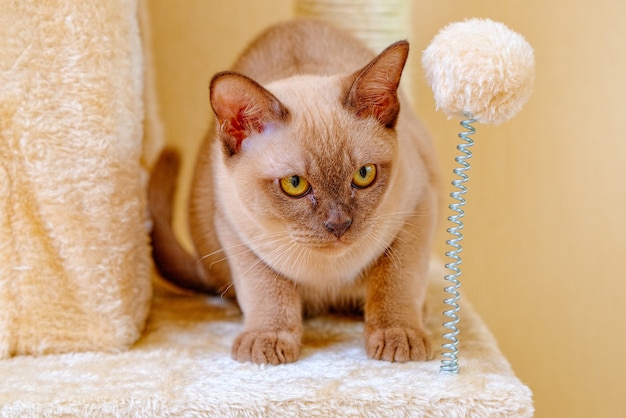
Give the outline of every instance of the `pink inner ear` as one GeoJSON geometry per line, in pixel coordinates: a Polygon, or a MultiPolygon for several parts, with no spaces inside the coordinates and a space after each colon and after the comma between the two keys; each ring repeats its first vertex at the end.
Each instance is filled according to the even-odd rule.
{"type": "Polygon", "coordinates": [[[363,99],[363,105],[357,112],[357,116],[362,117],[366,117],[370,116],[375,118],[381,123],[386,125],[391,124],[395,120],[395,116],[399,110],[398,98],[389,91],[382,91],[363,99]]]}
{"type": "Polygon", "coordinates": [[[233,116],[226,118],[222,123],[222,132],[231,137],[235,141],[232,141],[233,149],[235,153],[241,151],[241,142],[254,133],[262,133],[267,122],[271,119],[269,114],[264,114],[259,107],[254,107],[249,105],[239,106],[233,108],[233,116]]]}
{"type": "Polygon", "coordinates": [[[361,86],[353,91],[351,99],[348,104],[353,110],[357,116],[362,118],[369,117],[375,118],[380,123],[387,127],[394,127],[400,107],[396,91],[397,85],[387,86],[382,84],[375,86],[368,85],[364,88],[361,86]]]}
{"type": "Polygon", "coordinates": [[[233,153],[239,152],[241,148],[241,144],[244,139],[250,135],[245,121],[244,112],[245,106],[227,97],[220,96],[214,99],[214,106],[220,130],[222,134],[224,142],[228,149],[233,153]]]}
{"type": "Polygon", "coordinates": [[[236,117],[225,119],[220,122],[222,132],[234,140],[229,147],[235,152],[239,152],[241,148],[241,143],[248,135],[245,129],[240,117],[236,117]]]}

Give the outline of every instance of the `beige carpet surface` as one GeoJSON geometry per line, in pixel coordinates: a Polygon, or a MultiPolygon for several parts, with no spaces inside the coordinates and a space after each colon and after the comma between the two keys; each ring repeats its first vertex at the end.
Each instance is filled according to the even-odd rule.
{"type": "MultiPolygon", "coordinates": [[[[462,304],[461,371],[460,375],[443,375],[439,373],[440,360],[394,364],[367,359],[364,350],[362,321],[357,318],[327,316],[306,320],[302,355],[297,363],[278,366],[263,366],[237,363],[230,358],[230,344],[242,328],[241,316],[235,306],[214,297],[176,294],[156,287],[152,309],[144,335],[131,350],[119,353],[85,353],[39,356],[20,356],[0,361],[0,416],[211,416],[244,417],[262,416],[379,417],[407,416],[412,417],[496,417],[533,416],[531,391],[516,378],[489,331],[465,299],[462,304]]],[[[443,271],[436,271],[429,295],[430,316],[429,324],[439,355],[443,320],[443,271]]]]}

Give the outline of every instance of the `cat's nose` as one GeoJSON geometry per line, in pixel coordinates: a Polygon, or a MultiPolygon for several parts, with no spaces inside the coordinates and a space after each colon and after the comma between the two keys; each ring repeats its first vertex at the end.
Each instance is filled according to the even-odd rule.
{"type": "Polygon", "coordinates": [[[352,223],[352,219],[344,215],[340,214],[333,214],[325,223],[324,221],[324,226],[338,238],[340,238],[348,229],[352,223]]]}

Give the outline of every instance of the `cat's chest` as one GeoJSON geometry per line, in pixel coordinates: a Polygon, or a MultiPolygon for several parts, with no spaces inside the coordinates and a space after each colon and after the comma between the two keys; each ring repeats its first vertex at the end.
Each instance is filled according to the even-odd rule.
{"type": "Polygon", "coordinates": [[[338,245],[334,248],[317,249],[310,246],[304,246],[294,243],[283,244],[284,249],[280,250],[276,244],[269,243],[265,245],[254,245],[251,249],[259,259],[262,262],[275,271],[295,282],[309,288],[330,289],[338,289],[353,285],[366,276],[371,267],[384,255],[384,248],[368,244],[346,246],[338,245]]]}

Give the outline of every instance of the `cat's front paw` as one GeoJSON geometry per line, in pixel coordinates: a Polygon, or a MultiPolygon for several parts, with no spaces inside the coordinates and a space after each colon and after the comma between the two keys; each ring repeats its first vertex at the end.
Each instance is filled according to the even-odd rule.
{"type": "Polygon", "coordinates": [[[297,360],[300,350],[300,337],[287,331],[248,331],[239,335],[233,343],[232,352],[232,357],[236,360],[242,362],[250,361],[259,364],[270,364],[274,365],[293,362],[297,360]]]}
{"type": "Polygon", "coordinates": [[[375,330],[367,334],[366,339],[366,351],[369,358],[394,362],[402,362],[411,361],[428,360],[432,358],[432,351],[430,342],[426,334],[421,329],[394,327],[375,330]]]}

